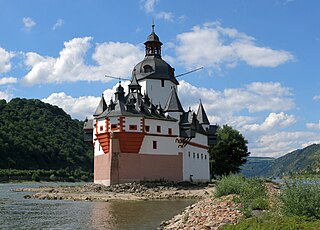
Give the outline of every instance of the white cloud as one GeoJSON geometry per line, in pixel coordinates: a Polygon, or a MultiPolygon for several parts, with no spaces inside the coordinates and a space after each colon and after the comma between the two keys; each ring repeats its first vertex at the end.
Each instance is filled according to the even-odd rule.
{"type": "Polygon", "coordinates": [[[320,101],[320,95],[317,95],[313,97],[313,100],[318,101],[320,101]]]}
{"type": "Polygon", "coordinates": [[[313,143],[319,143],[320,135],[312,132],[293,131],[291,132],[278,132],[270,134],[263,135],[258,138],[251,146],[250,151],[256,155],[261,156],[266,156],[279,157],[287,153],[295,150],[301,148],[303,148],[313,143]]]}
{"type": "Polygon", "coordinates": [[[4,73],[10,71],[11,69],[11,65],[10,61],[13,56],[14,58],[14,54],[13,52],[9,52],[4,49],[0,47],[0,73],[4,73]]]}
{"type": "Polygon", "coordinates": [[[72,116],[74,118],[81,119],[79,120],[84,120],[85,117],[92,117],[93,114],[95,110],[98,105],[100,99],[99,97],[89,96],[84,96],[76,98],[74,98],[70,96],[63,92],[58,92],[60,93],[53,93],[49,96],[46,98],[42,99],[43,102],[49,103],[53,105],[56,105],[72,116]]]}
{"type": "Polygon", "coordinates": [[[179,43],[176,49],[177,56],[180,62],[189,68],[192,68],[205,65],[208,68],[220,69],[223,66],[234,68],[239,62],[244,62],[251,66],[258,67],[275,67],[288,61],[293,60],[293,55],[289,52],[282,50],[274,50],[268,47],[260,47],[256,45],[254,38],[240,32],[233,28],[224,28],[217,22],[212,23],[206,23],[202,26],[196,26],[192,28],[192,31],[183,33],[176,36],[179,43]],[[194,47],[191,50],[190,47],[194,47]]]}
{"type": "MultiPolygon", "coordinates": [[[[179,87],[179,94],[183,105],[190,105],[195,110],[199,104],[198,99],[201,99],[205,107],[212,115],[221,117],[223,123],[227,122],[229,117],[233,118],[233,114],[246,110],[250,113],[265,111],[271,111],[275,112],[280,111],[285,111],[294,108],[294,102],[289,89],[276,82],[256,82],[249,84],[242,88],[227,88],[223,91],[218,91],[208,88],[201,87],[199,88],[194,86],[187,82],[182,80],[179,87]],[[267,90],[260,91],[260,87],[263,87],[265,84],[267,90]],[[269,93],[273,90],[273,94],[269,93]]],[[[217,121],[211,120],[212,123],[217,121]]]]}
{"type": "Polygon", "coordinates": [[[4,78],[0,78],[0,85],[10,84],[15,83],[17,82],[17,78],[11,77],[2,77],[4,78]]]}
{"type": "Polygon", "coordinates": [[[270,113],[263,123],[261,124],[254,124],[244,125],[243,128],[244,130],[253,131],[251,132],[264,131],[270,130],[272,129],[283,128],[293,124],[296,122],[296,119],[294,115],[287,115],[282,112],[280,113],[270,113]]]}
{"type": "Polygon", "coordinates": [[[154,8],[155,4],[159,1],[157,0],[142,0],[141,3],[142,3],[142,7],[146,13],[150,13],[154,11],[154,8]]]}
{"type": "Polygon", "coordinates": [[[22,21],[24,25],[24,29],[28,31],[30,31],[32,27],[33,27],[37,24],[36,23],[32,18],[28,17],[24,17],[22,20],[22,21]]]}
{"type": "MultiPolygon", "coordinates": [[[[57,106],[61,108],[66,112],[71,115],[72,118],[76,118],[82,120],[86,117],[91,118],[93,115],[100,101],[101,97],[89,96],[81,96],[76,98],[66,94],[65,92],[60,92],[58,93],[53,93],[46,98],[42,99],[43,102],[49,103],[57,106]]],[[[114,85],[112,89],[107,89],[103,92],[104,98],[108,104],[112,97],[114,101],[114,94],[119,84],[118,83],[114,85]]],[[[130,81],[126,81],[121,83],[122,87],[127,91],[130,81]]]]}
{"type": "Polygon", "coordinates": [[[320,129],[320,119],[318,123],[307,123],[306,126],[308,129],[314,129],[315,130],[320,129]]]}
{"type": "Polygon", "coordinates": [[[3,99],[7,101],[7,102],[11,100],[13,96],[11,93],[3,91],[0,91],[0,99],[3,99]]]}
{"type": "Polygon", "coordinates": [[[94,52],[91,58],[99,65],[87,65],[85,61],[86,54],[91,46],[92,37],[84,37],[82,38],[75,38],[64,43],[64,47],[60,52],[58,58],[48,57],[42,56],[38,54],[30,52],[26,54],[25,64],[30,68],[30,70],[23,79],[24,83],[31,85],[41,83],[51,83],[72,82],[84,80],[85,81],[109,81],[104,76],[105,74],[122,77],[126,77],[131,76],[132,67],[132,63],[137,63],[143,56],[143,51],[137,46],[127,43],[112,42],[97,44],[94,52]]]}
{"type": "Polygon", "coordinates": [[[52,27],[52,28],[50,29],[55,30],[63,25],[64,23],[63,19],[59,18],[56,22],[52,27]]]}
{"type": "Polygon", "coordinates": [[[172,12],[165,12],[163,11],[156,14],[156,16],[157,19],[163,19],[167,21],[173,21],[174,16],[172,12]]]}

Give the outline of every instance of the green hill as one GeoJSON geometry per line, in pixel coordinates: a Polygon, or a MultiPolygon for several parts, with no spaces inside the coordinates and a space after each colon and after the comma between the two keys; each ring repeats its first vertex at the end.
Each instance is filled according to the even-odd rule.
{"type": "Polygon", "coordinates": [[[246,177],[263,176],[264,176],[265,171],[272,165],[275,159],[276,158],[266,157],[248,157],[247,160],[246,164],[244,164],[241,168],[241,173],[245,175],[246,177]]]}
{"type": "Polygon", "coordinates": [[[264,174],[266,176],[279,176],[296,174],[311,173],[311,174],[315,173],[319,170],[320,166],[320,144],[314,144],[305,148],[296,150],[276,159],[272,165],[268,169],[264,174]]]}
{"type": "Polygon", "coordinates": [[[21,99],[17,98],[12,100],[8,103],[4,100],[0,100],[0,169],[21,169],[26,170],[42,169],[47,170],[52,169],[56,170],[60,169],[75,170],[80,170],[88,172],[92,172],[93,168],[93,158],[91,149],[88,144],[83,142],[83,122],[73,119],[60,108],[35,99],[21,99]]]}
{"type": "Polygon", "coordinates": [[[319,173],[320,169],[320,144],[314,144],[305,148],[296,150],[276,159],[270,158],[252,157],[248,158],[248,160],[246,164],[242,166],[242,173],[247,176],[255,176],[274,177],[287,176],[299,174],[315,174],[319,173]]]}

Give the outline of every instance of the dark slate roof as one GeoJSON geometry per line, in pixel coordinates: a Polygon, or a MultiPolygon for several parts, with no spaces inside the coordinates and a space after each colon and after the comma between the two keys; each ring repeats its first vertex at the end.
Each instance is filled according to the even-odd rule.
{"type": "Polygon", "coordinates": [[[148,37],[146,42],[145,43],[151,42],[155,42],[160,43],[161,46],[162,44],[158,36],[155,34],[154,29],[155,25],[153,23],[152,28],[152,32],[148,37]]]}
{"type": "Polygon", "coordinates": [[[137,80],[139,81],[146,78],[149,79],[169,80],[176,84],[177,85],[179,84],[175,77],[174,76],[174,68],[173,68],[159,56],[147,56],[133,68],[132,76],[136,75],[137,80]]]}
{"type": "Polygon", "coordinates": [[[164,110],[166,112],[182,112],[184,111],[179,99],[176,91],[174,87],[169,97],[165,107],[164,110]]]}
{"type": "Polygon", "coordinates": [[[140,91],[141,87],[142,86],[138,83],[135,73],[132,77],[131,82],[129,85],[129,89],[139,89],[140,91]]]}
{"type": "Polygon", "coordinates": [[[210,124],[210,123],[207,116],[202,104],[201,100],[198,108],[197,117],[197,118],[200,124],[210,124]]]}
{"type": "Polygon", "coordinates": [[[104,99],[104,96],[102,95],[101,99],[97,108],[93,116],[98,116],[102,114],[107,108],[108,107],[104,99]]]}

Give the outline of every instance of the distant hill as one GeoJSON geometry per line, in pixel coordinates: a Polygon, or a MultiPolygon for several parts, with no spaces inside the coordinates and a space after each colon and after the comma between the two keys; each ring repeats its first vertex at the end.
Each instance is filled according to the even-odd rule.
{"type": "Polygon", "coordinates": [[[17,98],[12,100],[8,103],[4,100],[0,100],[0,169],[52,169],[64,169],[73,170],[78,169],[93,172],[93,158],[91,149],[88,144],[83,142],[83,122],[71,119],[71,117],[60,108],[35,99],[21,99],[17,98]]]}
{"type": "Polygon", "coordinates": [[[309,173],[314,173],[319,172],[320,168],[320,144],[313,144],[305,148],[296,150],[276,159],[272,160],[272,157],[268,162],[268,158],[258,158],[260,157],[249,158],[247,163],[242,167],[242,173],[248,176],[256,176],[275,177],[294,174],[309,173]]]}
{"type": "Polygon", "coordinates": [[[248,157],[247,160],[246,164],[244,164],[241,168],[241,173],[248,177],[252,177],[257,176],[257,177],[262,176],[264,176],[265,173],[273,163],[275,159],[276,158],[266,157],[248,157]]]}

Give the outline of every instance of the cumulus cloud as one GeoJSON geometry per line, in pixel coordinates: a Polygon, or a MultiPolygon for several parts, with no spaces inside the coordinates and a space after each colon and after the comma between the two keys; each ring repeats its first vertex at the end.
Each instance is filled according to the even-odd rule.
{"type": "MultiPolygon", "coordinates": [[[[57,106],[61,108],[66,112],[71,115],[72,118],[83,120],[85,117],[92,118],[93,115],[102,97],[88,96],[73,97],[63,92],[59,92],[57,93],[53,93],[46,98],[42,99],[43,102],[49,103],[57,106]]],[[[114,94],[119,84],[120,83],[116,83],[111,89],[106,89],[103,93],[104,98],[108,104],[112,97],[114,101],[114,94]]],[[[121,82],[122,87],[127,91],[130,81],[121,82]]]]}
{"type": "Polygon", "coordinates": [[[5,99],[3,100],[10,101],[12,99],[13,95],[11,93],[4,91],[0,91],[0,99],[5,99]]]}
{"type": "Polygon", "coordinates": [[[267,47],[261,47],[257,45],[254,38],[240,32],[233,28],[224,28],[217,22],[212,23],[206,23],[201,26],[196,26],[191,29],[193,31],[182,33],[176,36],[179,43],[176,49],[177,56],[180,62],[189,68],[192,68],[205,65],[204,66],[211,68],[218,69],[224,66],[231,68],[233,68],[240,62],[244,62],[251,66],[258,67],[276,67],[288,61],[293,60],[293,56],[290,52],[282,50],[277,50],[267,47]],[[191,50],[190,47],[194,47],[191,50]]]}
{"type": "Polygon", "coordinates": [[[265,131],[270,130],[276,128],[283,128],[293,124],[296,122],[296,119],[294,115],[287,115],[282,112],[280,113],[270,113],[263,123],[261,124],[253,124],[245,125],[244,124],[243,129],[254,132],[261,131],[265,131]]]}
{"type": "Polygon", "coordinates": [[[306,126],[308,129],[312,129],[316,130],[320,129],[320,119],[318,123],[307,123],[306,126]]]}
{"type": "Polygon", "coordinates": [[[60,27],[63,26],[64,22],[62,18],[61,20],[60,17],[52,27],[52,28],[50,29],[55,30],[60,27]]]}
{"type": "Polygon", "coordinates": [[[85,37],[81,38],[75,38],[64,43],[64,47],[60,52],[58,58],[42,56],[36,53],[30,52],[26,54],[25,64],[31,69],[23,78],[23,82],[30,85],[41,83],[54,83],[84,81],[108,81],[104,76],[105,74],[122,77],[127,77],[131,75],[132,68],[132,63],[137,63],[143,56],[143,51],[137,46],[128,43],[108,42],[96,45],[92,58],[98,65],[87,65],[85,61],[86,54],[91,46],[92,37],[85,37]]]}
{"type": "Polygon", "coordinates": [[[251,146],[250,151],[260,156],[268,156],[279,157],[289,152],[293,151],[297,149],[302,148],[314,143],[319,143],[320,135],[316,133],[310,132],[297,131],[287,132],[281,131],[283,132],[278,132],[270,134],[263,135],[257,138],[255,142],[251,146]]]}
{"type": "Polygon", "coordinates": [[[100,99],[99,97],[89,96],[83,96],[76,98],[74,98],[67,94],[63,92],[58,92],[60,93],[53,93],[49,96],[46,98],[42,99],[43,102],[49,103],[53,105],[56,105],[72,116],[74,118],[81,119],[79,120],[84,120],[85,117],[92,117],[93,114],[98,104],[100,99]]]}
{"type": "Polygon", "coordinates": [[[141,1],[143,10],[147,13],[150,13],[154,11],[154,8],[155,4],[159,1],[157,0],[143,0],[141,1]]]}
{"type": "Polygon", "coordinates": [[[14,58],[14,54],[13,52],[9,52],[4,49],[0,47],[0,73],[5,73],[11,70],[11,65],[10,61],[13,56],[14,58]]]}
{"type": "Polygon", "coordinates": [[[10,84],[15,83],[17,82],[17,78],[11,77],[2,77],[4,78],[0,78],[0,85],[10,84]]]}
{"type": "MultiPolygon", "coordinates": [[[[251,113],[266,111],[274,111],[272,112],[291,110],[295,104],[289,88],[283,86],[277,82],[254,82],[242,88],[227,88],[222,91],[218,91],[213,89],[194,86],[187,82],[182,80],[179,87],[179,94],[184,105],[191,105],[192,108],[196,109],[198,105],[198,99],[202,99],[203,104],[208,111],[216,116],[221,117],[221,121],[226,122],[229,116],[233,117],[232,115],[245,110],[251,113]],[[266,90],[259,91],[261,87],[265,85],[266,90]],[[273,93],[269,92],[273,91],[273,93]]],[[[210,122],[217,122],[213,120],[210,122]]]]}
{"type": "Polygon", "coordinates": [[[22,20],[22,21],[24,25],[24,29],[28,31],[30,31],[32,28],[33,27],[37,24],[36,23],[32,18],[28,17],[24,17],[22,20]]]}
{"type": "Polygon", "coordinates": [[[163,19],[167,21],[173,21],[174,16],[172,12],[165,12],[163,11],[156,14],[156,16],[157,19],[163,19]]]}

